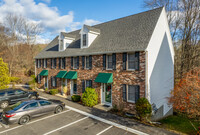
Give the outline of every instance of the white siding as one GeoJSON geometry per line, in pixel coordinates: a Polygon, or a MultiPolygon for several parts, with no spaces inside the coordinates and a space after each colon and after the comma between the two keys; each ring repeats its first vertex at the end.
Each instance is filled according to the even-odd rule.
{"type": "Polygon", "coordinates": [[[159,19],[153,33],[148,46],[146,50],[148,52],[147,55],[147,60],[148,58],[147,65],[147,72],[146,77],[147,75],[146,95],[149,100],[151,104],[155,104],[157,108],[159,108],[163,105],[164,106],[163,115],[164,116],[171,108],[171,106],[167,106],[168,102],[167,97],[171,96],[170,95],[170,91],[173,89],[174,83],[174,53],[173,46],[169,29],[167,20],[166,15],[165,9],[163,7],[163,11],[162,11],[159,19]]]}

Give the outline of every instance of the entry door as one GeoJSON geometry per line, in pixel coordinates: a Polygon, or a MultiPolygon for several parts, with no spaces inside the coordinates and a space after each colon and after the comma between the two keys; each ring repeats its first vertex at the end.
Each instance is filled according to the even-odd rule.
{"type": "Polygon", "coordinates": [[[63,90],[66,89],[67,85],[67,79],[62,79],[62,80],[61,93],[67,92],[63,90]]]}
{"type": "Polygon", "coordinates": [[[71,80],[71,88],[70,93],[71,95],[76,94],[77,94],[77,80],[71,80]]]}
{"type": "Polygon", "coordinates": [[[48,77],[44,77],[44,87],[45,89],[48,88],[48,77]]]}
{"type": "Polygon", "coordinates": [[[112,86],[113,85],[109,84],[102,83],[102,104],[110,105],[111,107],[112,103],[112,86]]]}

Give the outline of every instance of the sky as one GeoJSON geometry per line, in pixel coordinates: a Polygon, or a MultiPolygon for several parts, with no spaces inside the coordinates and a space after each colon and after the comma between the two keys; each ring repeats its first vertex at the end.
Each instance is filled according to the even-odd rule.
{"type": "Polygon", "coordinates": [[[147,9],[143,8],[142,3],[143,5],[143,0],[0,0],[0,22],[4,23],[4,19],[7,13],[12,13],[21,15],[29,19],[29,20],[39,24],[43,27],[44,31],[38,36],[37,41],[39,43],[47,43],[57,36],[61,31],[68,32],[79,29],[85,24],[92,26],[93,25],[105,22],[123,17],[146,11],[147,9]]]}

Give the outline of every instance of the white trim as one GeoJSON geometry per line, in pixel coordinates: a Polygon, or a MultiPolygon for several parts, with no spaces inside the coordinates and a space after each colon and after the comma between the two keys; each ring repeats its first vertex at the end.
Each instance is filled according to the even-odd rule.
{"type": "MultiPolygon", "coordinates": [[[[108,68],[108,56],[111,56],[112,59],[112,54],[106,54],[106,70],[113,70],[113,68],[114,67],[108,68]]],[[[113,60],[111,61],[113,62],[113,60]]],[[[111,64],[113,65],[113,63],[111,64]]]]}
{"type": "MultiPolygon", "coordinates": [[[[111,102],[110,103],[105,101],[105,98],[106,86],[108,83],[101,83],[101,104],[103,104],[107,105],[112,106],[112,83],[111,86],[111,102]],[[103,94],[104,96],[104,102],[103,99],[103,94]],[[104,88],[104,93],[103,91],[104,88]]],[[[109,82],[109,84],[110,84],[110,83],[109,82]]]]}
{"type": "Polygon", "coordinates": [[[73,58],[73,69],[78,69],[77,68],[78,66],[76,68],[74,67],[75,65],[75,60],[74,60],[76,57],[76,61],[77,65],[78,65],[77,60],[77,58],[78,56],[74,57],[73,58]]]}
{"type": "MultiPolygon", "coordinates": [[[[134,103],[136,102],[128,99],[128,94],[129,86],[137,86],[135,85],[126,85],[126,91],[127,95],[126,93],[127,98],[127,102],[134,103]]],[[[135,97],[136,99],[136,94],[135,97]]],[[[135,90],[136,90],[136,89],[135,88],[135,90]]]]}
{"type": "Polygon", "coordinates": [[[77,123],[81,121],[86,119],[87,118],[89,117],[85,117],[83,118],[73,122],[61,127],[51,131],[44,134],[42,135],[48,135],[62,129],[77,123]]]}
{"type": "Polygon", "coordinates": [[[89,69],[90,67],[90,63],[88,68],[86,66],[87,63],[86,58],[87,57],[88,57],[88,64],[89,62],[89,57],[90,56],[85,56],[85,67],[83,68],[87,69],[89,69]]]}
{"type": "MultiPolygon", "coordinates": [[[[126,65],[127,67],[127,71],[135,71],[136,69],[137,68],[131,69],[130,70],[128,66],[129,62],[128,59],[128,55],[131,54],[135,55],[135,52],[131,52],[127,53],[127,61],[126,65]]],[[[134,55],[134,57],[135,57],[135,56],[134,55]]]]}
{"type": "Polygon", "coordinates": [[[108,130],[113,127],[112,125],[110,126],[97,134],[95,135],[100,135],[108,130]]]}

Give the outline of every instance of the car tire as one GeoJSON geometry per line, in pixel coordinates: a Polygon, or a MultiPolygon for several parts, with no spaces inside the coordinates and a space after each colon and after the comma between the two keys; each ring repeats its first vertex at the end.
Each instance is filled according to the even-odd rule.
{"type": "Polygon", "coordinates": [[[37,97],[35,96],[31,96],[30,99],[37,99],[37,97]]]}
{"type": "Polygon", "coordinates": [[[26,116],[22,116],[19,120],[19,124],[22,125],[27,124],[29,122],[30,118],[29,116],[25,115],[26,116]]]}
{"type": "Polygon", "coordinates": [[[7,106],[8,108],[9,102],[7,101],[3,101],[0,103],[0,107],[3,109],[5,109],[7,106]]]}
{"type": "Polygon", "coordinates": [[[55,109],[55,113],[59,113],[63,111],[63,108],[61,106],[57,106],[55,109]]]}

